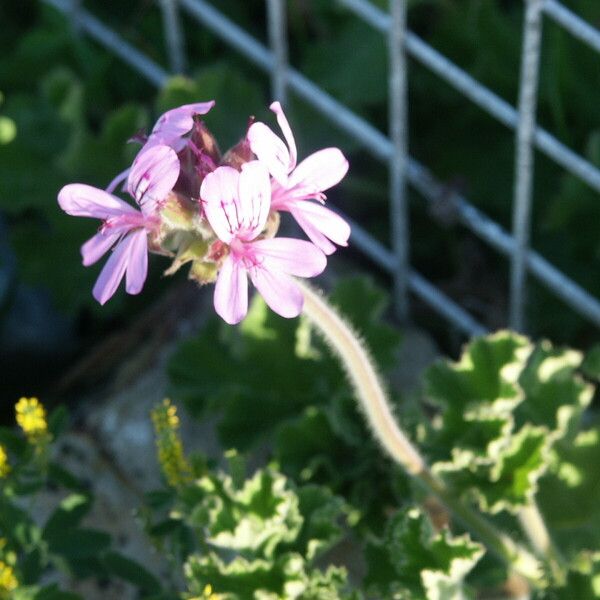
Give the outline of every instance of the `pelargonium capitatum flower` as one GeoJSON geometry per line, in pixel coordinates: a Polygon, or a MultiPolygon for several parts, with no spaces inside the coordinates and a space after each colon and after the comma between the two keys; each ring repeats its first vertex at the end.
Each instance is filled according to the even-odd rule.
{"type": "Polygon", "coordinates": [[[135,158],[132,167],[125,170],[115,177],[106,188],[107,192],[112,193],[122,180],[127,179],[127,189],[134,195],[131,190],[136,188],[138,181],[133,174],[136,168],[137,163],[144,162],[144,154],[149,150],[157,146],[164,146],[173,149],[176,153],[181,151],[186,145],[185,136],[194,128],[194,116],[207,114],[214,105],[214,101],[195,103],[181,106],[163,113],[156,122],[150,134],[135,158]]]}
{"type": "Polygon", "coordinates": [[[215,287],[214,300],[215,311],[227,322],[233,324],[240,322],[246,315],[248,307],[248,276],[271,309],[285,317],[295,317],[301,312],[303,304],[303,294],[290,276],[312,277],[321,273],[326,265],[325,255],[312,243],[301,240],[286,238],[265,238],[260,236],[267,222],[271,206],[271,190],[268,171],[260,161],[252,161],[242,165],[241,173],[232,167],[224,166],[207,175],[202,184],[200,195],[205,215],[220,241],[227,245],[228,253],[221,266],[215,287]]]}
{"type": "Polygon", "coordinates": [[[348,170],[348,162],[342,153],[338,148],[328,148],[315,152],[297,165],[297,152],[295,140],[287,119],[279,102],[273,102],[269,108],[276,114],[278,123],[284,135],[287,145],[266,125],[259,121],[250,126],[247,136],[252,150],[259,160],[265,164],[273,178],[272,187],[272,210],[289,211],[314,244],[327,254],[333,253],[336,247],[333,243],[346,247],[350,234],[350,228],[347,222],[338,215],[321,204],[309,201],[314,199],[322,203],[326,199],[324,191],[339,183],[348,170]]]}
{"type": "Polygon", "coordinates": [[[84,266],[93,265],[113,247],[112,253],[102,270],[93,289],[93,295],[100,304],[104,304],[113,296],[121,281],[125,276],[127,294],[137,294],[142,290],[147,274],[148,234],[155,233],[160,223],[157,211],[161,201],[172,189],[178,176],[179,164],[174,150],[161,146],[157,146],[147,152],[146,159],[133,168],[138,184],[132,194],[140,202],[141,211],[108,192],[85,184],[70,184],[63,187],[58,196],[59,205],[68,215],[96,218],[103,221],[100,231],[84,244],[81,249],[84,266]]]}
{"type": "Polygon", "coordinates": [[[184,136],[191,131],[194,125],[194,116],[207,114],[215,104],[215,100],[206,102],[187,104],[165,112],[157,121],[143,148],[147,148],[158,144],[170,146],[177,151],[181,150],[185,144],[184,136]]]}

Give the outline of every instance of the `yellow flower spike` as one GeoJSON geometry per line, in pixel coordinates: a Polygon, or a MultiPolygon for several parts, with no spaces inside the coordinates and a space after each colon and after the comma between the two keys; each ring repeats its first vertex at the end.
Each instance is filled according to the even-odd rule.
{"type": "Polygon", "coordinates": [[[15,406],[16,416],[16,421],[30,441],[35,441],[45,436],[48,428],[46,418],[46,412],[44,407],[37,398],[28,398],[22,397],[15,406]]]}
{"type": "Polygon", "coordinates": [[[7,476],[11,469],[8,460],[8,456],[4,448],[5,447],[0,446],[0,478],[3,478],[7,476]]]}
{"type": "Polygon", "coordinates": [[[177,487],[189,481],[192,475],[190,467],[185,457],[181,440],[178,433],[179,425],[179,419],[176,408],[169,399],[165,399],[162,404],[154,408],[150,414],[154,425],[159,464],[170,486],[177,487]]]}
{"type": "Polygon", "coordinates": [[[17,579],[11,566],[0,560],[0,598],[6,598],[10,597],[6,593],[12,591],[17,588],[19,584],[17,579]]]}

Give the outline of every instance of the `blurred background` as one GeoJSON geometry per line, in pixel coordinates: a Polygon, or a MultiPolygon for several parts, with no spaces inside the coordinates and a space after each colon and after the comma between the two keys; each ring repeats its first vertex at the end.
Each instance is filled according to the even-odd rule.
{"type": "MultiPolygon", "coordinates": [[[[137,148],[125,142],[141,128],[150,128],[158,114],[178,104],[216,99],[217,107],[205,119],[225,150],[243,135],[249,115],[270,119],[267,107],[271,100],[269,78],[199,25],[183,15],[187,72],[172,78],[159,91],[113,54],[82,34],[63,14],[41,1],[0,1],[0,74],[0,379],[5,410],[22,394],[64,399],[95,387],[127,356],[157,353],[212,290],[198,290],[182,273],[168,282],[160,277],[168,262],[153,256],[150,277],[141,296],[128,296],[121,289],[104,308],[96,304],[90,291],[102,265],[82,268],[79,249],[98,226],[92,220],[68,218],[55,202],[58,190],[69,181],[103,187],[131,162],[137,148]]],[[[445,193],[462,192],[485,214],[510,230],[514,163],[514,134],[412,60],[409,64],[409,146],[411,155],[428,166],[443,184],[434,212],[414,191],[410,191],[411,264],[491,330],[505,326],[507,318],[508,262],[462,227],[444,201],[445,193]]],[[[385,38],[332,0],[289,0],[290,64],[382,131],[387,131],[388,65],[385,38]]],[[[412,0],[408,12],[409,28],[513,106],[517,100],[523,13],[523,0],[412,0]]],[[[600,204],[597,193],[537,152],[535,171],[532,247],[596,297],[600,296],[600,204]]],[[[600,60],[598,55],[547,19],[544,29],[538,122],[565,144],[600,167],[600,60]]],[[[380,240],[389,245],[388,169],[291,94],[288,111],[302,156],[324,146],[337,145],[350,157],[351,169],[347,178],[329,195],[330,201],[380,240]]],[[[85,0],[84,7],[159,64],[169,64],[160,10],[152,0],[111,1],[85,0]]],[[[530,279],[527,319],[529,333],[587,350],[597,338],[597,330],[530,279]]],[[[215,6],[256,38],[267,43],[265,0],[220,0],[215,6]]],[[[411,305],[414,322],[426,328],[439,347],[455,356],[464,338],[417,300],[411,305]]],[[[338,252],[331,262],[335,276],[368,272],[381,286],[391,289],[389,277],[352,248],[338,252]]],[[[593,25],[600,26],[600,5],[597,0],[572,0],[564,3],[593,25]]],[[[386,0],[372,2],[387,10],[386,0]]]]}

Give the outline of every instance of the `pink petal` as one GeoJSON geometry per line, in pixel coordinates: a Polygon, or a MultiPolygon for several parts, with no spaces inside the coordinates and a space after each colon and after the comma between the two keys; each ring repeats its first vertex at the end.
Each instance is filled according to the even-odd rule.
{"type": "Polygon", "coordinates": [[[128,204],[103,190],[84,184],[70,184],[63,187],[58,194],[58,202],[61,208],[68,214],[72,216],[76,216],[91,217],[105,220],[111,217],[120,216],[124,214],[137,214],[137,210],[128,204]]]}
{"type": "Polygon", "coordinates": [[[278,123],[283,133],[289,148],[290,157],[288,173],[295,168],[297,160],[297,150],[295,140],[288,121],[279,102],[275,101],[270,106],[270,110],[276,114],[278,123]]]}
{"type": "Polygon", "coordinates": [[[322,250],[326,254],[332,254],[335,250],[335,246],[328,241],[331,240],[337,244],[346,247],[351,233],[350,227],[344,219],[332,211],[325,207],[309,201],[302,201],[290,202],[286,202],[286,206],[312,242],[322,250]]]}
{"type": "Polygon", "coordinates": [[[262,266],[258,266],[250,269],[250,275],[253,283],[267,304],[273,311],[282,316],[288,318],[292,318],[298,316],[302,310],[304,298],[302,292],[289,276],[279,272],[271,270],[262,266]]]}
{"type": "Polygon", "coordinates": [[[100,231],[94,236],[83,244],[81,248],[81,252],[84,266],[90,266],[99,260],[116,242],[121,235],[118,233],[113,233],[106,235],[100,231]]]}
{"type": "Polygon", "coordinates": [[[281,139],[273,133],[271,129],[261,122],[256,122],[250,126],[247,136],[252,151],[262,163],[264,163],[273,177],[282,185],[286,185],[290,168],[291,159],[289,151],[281,139]]]}
{"type": "Polygon", "coordinates": [[[145,147],[140,151],[133,163],[128,179],[128,191],[145,211],[154,211],[156,203],[164,199],[172,190],[179,176],[180,164],[177,155],[173,149],[165,145],[156,145],[149,148],[145,147]]]}
{"type": "Polygon", "coordinates": [[[349,166],[348,162],[342,153],[338,148],[327,148],[314,153],[302,161],[296,168],[289,178],[288,188],[297,187],[310,193],[312,192],[316,193],[326,190],[335,185],[344,177],[348,170],[349,166]]]}
{"type": "Polygon", "coordinates": [[[131,233],[128,237],[132,239],[129,245],[129,258],[126,271],[126,292],[133,295],[140,293],[146,280],[148,267],[148,255],[147,234],[144,228],[131,233]]]}
{"type": "Polygon", "coordinates": [[[214,298],[214,306],[217,313],[229,324],[237,324],[245,317],[248,307],[248,289],[246,269],[230,255],[226,259],[221,267],[215,287],[214,298]]]}
{"type": "Polygon", "coordinates": [[[200,196],[203,203],[204,213],[215,233],[223,242],[228,243],[232,240],[234,234],[239,228],[239,222],[238,218],[239,212],[238,200],[240,173],[232,167],[223,166],[208,174],[203,180],[200,191],[200,196]]]}
{"type": "Polygon", "coordinates": [[[264,228],[269,214],[271,202],[271,187],[269,175],[267,168],[257,160],[243,164],[239,182],[239,212],[238,219],[240,227],[238,238],[248,241],[254,239],[264,228]]]}
{"type": "Polygon", "coordinates": [[[111,194],[115,190],[119,183],[123,181],[128,177],[131,168],[127,168],[116,176],[108,185],[105,191],[111,194]]]}
{"type": "Polygon", "coordinates": [[[133,235],[126,235],[115,248],[102,270],[93,288],[93,296],[99,303],[103,305],[113,296],[117,289],[121,280],[125,274],[130,256],[131,247],[133,242],[133,235]]]}
{"type": "Polygon", "coordinates": [[[263,260],[262,264],[270,271],[277,271],[301,277],[312,277],[318,275],[325,269],[327,262],[326,258],[322,251],[313,244],[307,241],[289,238],[274,238],[255,241],[251,246],[263,260]]]}
{"type": "Polygon", "coordinates": [[[197,114],[202,115],[208,113],[215,103],[213,100],[205,103],[195,103],[181,106],[166,112],[158,119],[148,140],[149,145],[160,144],[171,145],[177,143],[178,139],[188,133],[193,127],[194,122],[193,117],[197,114]]]}

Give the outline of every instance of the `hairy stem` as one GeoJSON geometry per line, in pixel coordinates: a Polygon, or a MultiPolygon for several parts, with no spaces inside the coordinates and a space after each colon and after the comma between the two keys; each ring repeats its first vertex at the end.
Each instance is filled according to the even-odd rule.
{"type": "Polygon", "coordinates": [[[559,584],[563,584],[565,580],[565,575],[561,564],[563,560],[558,550],[554,544],[547,529],[546,525],[536,503],[532,500],[530,504],[521,509],[518,515],[519,522],[523,531],[529,540],[535,552],[542,557],[547,557],[550,566],[555,579],[559,584]]]}
{"type": "Polygon", "coordinates": [[[543,571],[538,560],[528,551],[500,532],[492,524],[466,504],[446,486],[444,482],[431,472],[424,459],[396,422],[384,387],[377,373],[372,360],[364,344],[353,330],[319,293],[303,281],[297,281],[304,293],[304,313],[330,346],[332,350],[339,358],[347,374],[374,436],[389,455],[424,486],[438,497],[484,544],[510,567],[524,576],[535,586],[543,586],[543,571]]]}

